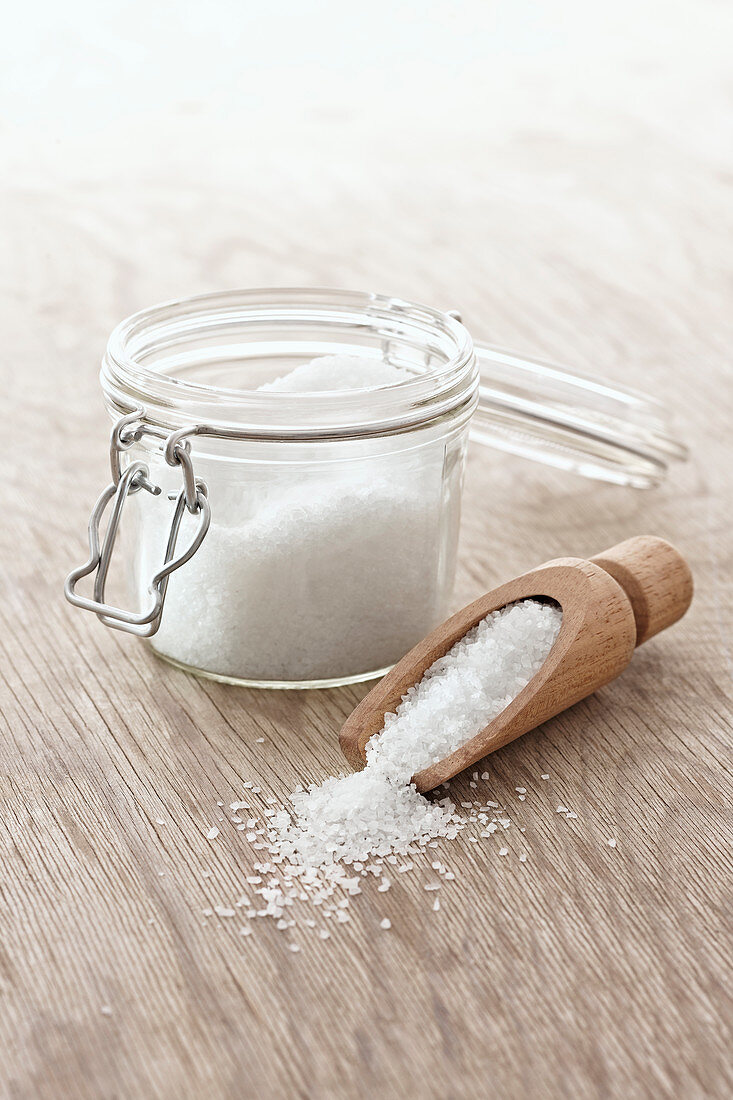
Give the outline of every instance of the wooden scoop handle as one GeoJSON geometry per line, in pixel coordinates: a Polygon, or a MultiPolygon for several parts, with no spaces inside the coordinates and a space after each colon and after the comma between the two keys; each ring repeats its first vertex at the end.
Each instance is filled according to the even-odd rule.
{"type": "Polygon", "coordinates": [[[692,575],[688,564],[676,548],[664,539],[653,536],[637,536],[624,541],[594,557],[589,559],[610,574],[624,590],[631,604],[635,619],[637,632],[636,642],[637,646],[679,620],[690,606],[693,590],[692,575]]]}

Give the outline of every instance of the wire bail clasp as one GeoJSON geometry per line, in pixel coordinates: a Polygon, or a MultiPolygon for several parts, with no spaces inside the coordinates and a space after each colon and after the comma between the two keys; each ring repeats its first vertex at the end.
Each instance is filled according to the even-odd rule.
{"type": "Polygon", "coordinates": [[[188,561],[199,548],[209,528],[211,513],[206,484],[194,475],[189,442],[176,438],[178,433],[167,436],[144,423],[144,410],[140,408],[120,419],[113,428],[110,443],[111,484],[104,489],[93,508],[88,525],[90,556],[85,564],[73,570],[66,579],[64,589],[65,598],[75,606],[93,612],[107,626],[143,637],[153,636],[159,628],[170,575],[188,561]],[[181,467],[183,484],[179,492],[169,497],[176,502],[171,522],[162,566],[153,576],[147,588],[153,600],[149,610],[136,614],[107,603],[105,599],[106,581],[123,510],[127,497],[142,490],[158,496],[162,489],[149,479],[149,466],[138,460],[122,467],[121,454],[147,433],[165,439],[165,458],[169,465],[181,467]],[[185,550],[176,556],[177,541],[185,510],[200,517],[195,535],[185,550]],[[80,596],[76,590],[77,582],[94,573],[93,598],[80,596]],[[104,513],[112,505],[104,535],[100,539],[100,528],[104,513]]]}

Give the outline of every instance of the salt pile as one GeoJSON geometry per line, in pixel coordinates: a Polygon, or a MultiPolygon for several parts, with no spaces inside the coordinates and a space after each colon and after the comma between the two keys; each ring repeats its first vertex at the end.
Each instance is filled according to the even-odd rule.
{"type": "MultiPolygon", "coordinates": [[[[332,680],[380,672],[394,663],[447,614],[455,564],[461,462],[445,463],[445,438],[438,432],[417,449],[413,439],[370,440],[354,444],[269,444],[255,455],[238,446],[246,462],[196,457],[196,472],[208,485],[213,517],[207,537],[193,559],[171,577],[160,630],[150,641],[157,651],[183,664],[233,678],[274,682],[332,680]]],[[[365,405],[377,388],[401,383],[410,375],[381,360],[350,356],[332,356],[310,361],[262,389],[294,392],[362,390],[365,405]]],[[[158,498],[139,493],[135,505],[143,510],[146,530],[159,530],[159,538],[139,538],[140,605],[150,598],[143,590],[158,566],[170,518],[158,498]]],[[[161,466],[154,474],[165,489],[176,489],[178,474],[161,466]]],[[[185,516],[181,542],[191,534],[196,521],[185,516]]]]}
{"type": "Polygon", "coordinates": [[[413,377],[408,371],[395,367],[381,359],[368,358],[364,356],[334,355],[320,357],[298,366],[287,374],[259,387],[262,391],[297,392],[334,392],[352,390],[368,390],[396,384],[413,377]]]}
{"type": "Polygon", "coordinates": [[[409,781],[415,773],[459,748],[501,712],[541,668],[559,631],[562,615],[558,606],[527,600],[490,614],[428,669],[421,681],[410,689],[395,713],[386,715],[384,729],[366,744],[366,769],[293,794],[294,817],[285,811],[275,817],[268,831],[271,854],[285,857],[291,865],[321,868],[340,862],[347,863],[404,851],[408,845],[457,833],[454,807],[447,798],[434,804],[421,796],[409,781]]]}
{"type": "MultiPolygon", "coordinates": [[[[459,747],[497,716],[541,668],[560,630],[562,613],[556,605],[526,600],[490,614],[428,669],[422,680],[409,691],[394,714],[387,715],[383,730],[368,742],[366,767],[359,773],[328,778],[323,784],[297,789],[292,797],[292,811],[265,809],[264,818],[234,819],[257,851],[267,852],[267,860],[255,864],[256,875],[247,879],[261,899],[260,906],[247,904],[247,917],[274,917],[283,930],[296,924],[288,914],[296,901],[307,901],[320,908],[325,917],[347,922],[349,897],[361,892],[361,881],[368,876],[380,879],[379,891],[390,889],[389,874],[411,871],[413,858],[438,845],[438,838],[452,839],[470,822],[477,824],[482,838],[509,827],[510,819],[494,801],[461,803],[470,817],[461,816],[447,795],[433,802],[419,794],[409,779],[417,771],[459,747]]],[[[431,862],[438,878],[424,888],[430,892],[454,876],[441,860],[431,862]]],[[[250,808],[246,802],[231,804],[234,812],[250,808]]],[[[469,785],[477,788],[478,772],[469,785]]]]}

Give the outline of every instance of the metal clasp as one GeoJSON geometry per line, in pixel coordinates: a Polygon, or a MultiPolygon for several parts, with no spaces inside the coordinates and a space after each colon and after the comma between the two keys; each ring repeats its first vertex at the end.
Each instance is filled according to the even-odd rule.
{"type": "Polygon", "coordinates": [[[105,625],[144,637],[151,637],[159,629],[169,578],[172,573],[190,560],[202,543],[210,525],[211,513],[206,484],[194,476],[189,444],[176,438],[177,432],[170,437],[144,423],[144,410],[138,408],[115,423],[110,440],[110,461],[113,481],[99,497],[93,509],[88,526],[90,554],[88,561],[70,573],[63,586],[66,599],[75,606],[95,613],[105,625]],[[183,485],[179,493],[169,495],[176,503],[171,523],[162,567],[152,577],[148,589],[152,597],[152,607],[137,615],[109,604],[105,600],[106,581],[124,505],[128,497],[142,489],[158,496],[162,489],[149,480],[149,467],[143,462],[133,462],[123,468],[120,454],[147,433],[166,440],[165,457],[168,464],[182,468],[183,485]],[[176,556],[176,546],[185,509],[200,517],[195,536],[185,550],[176,556]],[[94,573],[93,599],[76,593],[77,582],[94,573]],[[111,502],[111,510],[104,536],[100,539],[100,522],[111,502]]]}

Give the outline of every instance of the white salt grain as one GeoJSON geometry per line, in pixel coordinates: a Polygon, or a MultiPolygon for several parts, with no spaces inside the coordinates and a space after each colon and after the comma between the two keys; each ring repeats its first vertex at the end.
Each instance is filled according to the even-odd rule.
{"type": "Polygon", "coordinates": [[[412,378],[408,371],[395,367],[383,360],[364,356],[333,355],[320,357],[297,367],[287,374],[261,386],[261,391],[298,392],[305,393],[373,389],[391,385],[412,378]]]}
{"type": "Polygon", "coordinates": [[[614,848],[617,846],[617,839],[615,838],[609,838],[607,841],[609,847],[614,848]]]}
{"type": "Polygon", "coordinates": [[[389,930],[391,927],[391,922],[389,918],[383,918],[380,922],[380,927],[385,930],[389,930]]]}
{"type": "MultiPolygon", "coordinates": [[[[414,452],[396,438],[386,453],[375,450],[366,461],[305,463],[297,477],[276,443],[272,464],[263,464],[245,489],[233,481],[228,463],[197,455],[197,470],[209,487],[213,516],[206,539],[185,569],[171,575],[162,624],[151,642],[156,650],[185,664],[219,674],[254,680],[297,681],[339,678],[383,668],[395,662],[447,614],[451,571],[445,563],[450,554],[442,521],[446,491],[457,488],[458,466],[445,484],[444,441],[438,438],[414,452]]],[[[361,390],[360,407],[378,401],[380,387],[398,385],[412,376],[378,357],[337,355],[313,360],[261,389],[286,393],[361,390]]],[[[152,498],[141,502],[145,522],[153,529],[169,527],[170,515],[152,498]]],[[[158,568],[151,557],[159,548],[152,537],[141,553],[139,576],[144,579],[158,568]]],[[[159,476],[173,483],[161,457],[159,476]]],[[[194,520],[184,516],[183,543],[194,520]]]]}
{"type": "Polygon", "coordinates": [[[212,840],[216,838],[219,834],[219,830],[216,826],[212,826],[208,831],[206,835],[207,839],[212,840]]]}
{"type": "MultiPolygon", "coordinates": [[[[264,827],[272,863],[255,865],[257,870],[269,875],[279,866],[278,874],[257,890],[265,906],[257,913],[281,919],[284,906],[297,896],[327,905],[324,915],[348,922],[348,897],[334,905],[331,900],[337,888],[357,894],[364,863],[371,858],[394,865],[400,875],[414,868],[411,860],[401,863],[397,857],[414,855],[437,843],[436,837],[453,839],[467,823],[447,796],[433,802],[419,794],[409,780],[416,771],[455,750],[498,715],[541,667],[560,629],[561,611],[557,606],[526,600],[490,614],[428,669],[420,682],[409,689],[394,713],[386,714],[382,731],[371,738],[366,747],[367,767],[355,774],[329,778],[319,786],[297,789],[292,796],[292,812],[264,809],[264,827]]],[[[482,803],[466,802],[470,821],[476,821],[482,803]]],[[[261,876],[248,876],[247,882],[261,886],[261,876]]],[[[507,816],[497,818],[504,829],[512,823],[507,816]]],[[[381,893],[390,888],[386,878],[377,887],[381,893]]],[[[456,876],[447,870],[443,877],[447,882],[456,876]]],[[[498,827],[492,822],[488,834],[498,827]]]]}

